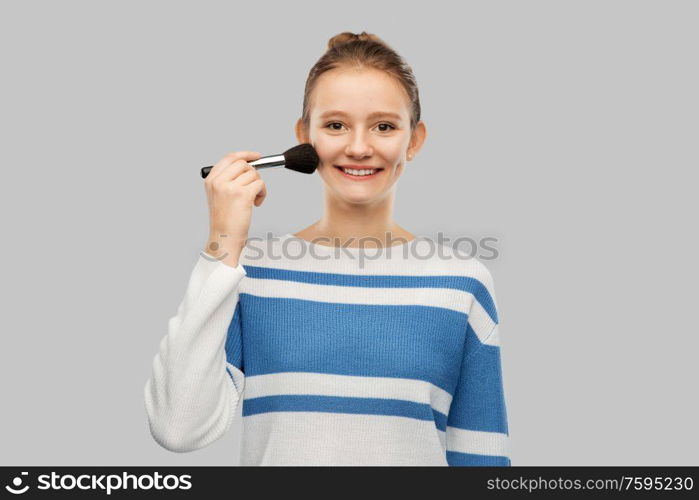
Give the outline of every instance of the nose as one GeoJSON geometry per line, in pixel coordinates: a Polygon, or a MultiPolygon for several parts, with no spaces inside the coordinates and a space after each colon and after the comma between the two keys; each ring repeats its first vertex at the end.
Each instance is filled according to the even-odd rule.
{"type": "Polygon", "coordinates": [[[361,130],[353,133],[351,136],[345,150],[345,154],[349,157],[354,157],[361,158],[373,155],[373,150],[367,134],[361,130]]]}

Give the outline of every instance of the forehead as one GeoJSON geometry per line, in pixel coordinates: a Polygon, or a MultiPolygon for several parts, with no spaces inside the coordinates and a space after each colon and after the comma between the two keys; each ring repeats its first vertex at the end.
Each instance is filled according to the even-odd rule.
{"type": "Polygon", "coordinates": [[[320,115],[332,110],[339,110],[351,115],[359,115],[369,114],[378,110],[395,113],[407,118],[409,114],[408,107],[409,103],[407,95],[401,84],[384,72],[373,69],[355,69],[337,68],[322,74],[318,79],[313,91],[311,112],[315,115],[320,115]]]}

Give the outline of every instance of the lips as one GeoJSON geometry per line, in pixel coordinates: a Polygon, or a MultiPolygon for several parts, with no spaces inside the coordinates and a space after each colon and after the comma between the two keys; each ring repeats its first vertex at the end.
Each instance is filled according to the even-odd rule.
{"type": "Polygon", "coordinates": [[[349,166],[345,167],[350,169],[357,170],[365,170],[372,169],[376,170],[373,174],[369,175],[357,176],[345,173],[341,166],[334,166],[340,173],[340,174],[349,179],[359,181],[369,180],[375,178],[383,172],[384,168],[362,167],[358,167],[354,166],[350,167],[349,166]]]}

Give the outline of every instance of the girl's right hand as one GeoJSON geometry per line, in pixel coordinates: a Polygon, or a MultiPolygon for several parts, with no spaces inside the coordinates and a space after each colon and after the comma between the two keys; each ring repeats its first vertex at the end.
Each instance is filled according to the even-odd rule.
{"type": "Polygon", "coordinates": [[[237,259],[247,240],[252,214],[252,205],[260,207],[267,194],[266,187],[257,170],[247,162],[261,158],[260,152],[244,151],[228,153],[215,164],[204,181],[209,209],[210,234],[205,251],[231,265],[237,265],[237,259]]]}

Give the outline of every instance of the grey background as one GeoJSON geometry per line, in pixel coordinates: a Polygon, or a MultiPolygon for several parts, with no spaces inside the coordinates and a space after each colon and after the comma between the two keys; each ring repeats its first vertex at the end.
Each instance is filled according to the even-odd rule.
{"type": "MultiPolygon", "coordinates": [[[[208,232],[208,208],[199,169],[231,151],[247,149],[274,155],[296,144],[292,125],[300,115],[305,77],[333,35],[346,30],[375,32],[405,57],[416,73],[429,138],[399,182],[394,218],[413,233],[498,238],[499,258],[485,263],[493,273],[501,319],[502,352],[513,465],[697,465],[699,411],[696,398],[698,332],[693,313],[697,295],[696,169],[698,165],[697,3],[676,1],[586,1],[432,2],[259,2],[3,2],[0,6],[0,50],[2,54],[2,277],[3,329],[0,350],[0,381],[3,399],[0,456],[1,465],[225,465],[238,463],[239,421],[225,437],[203,450],[179,455],[160,448],[149,435],[142,393],[154,356],[208,232]]],[[[263,174],[269,194],[263,206],[254,210],[252,234],[296,232],[320,218],[321,179],[275,168],[263,174]]]]}

